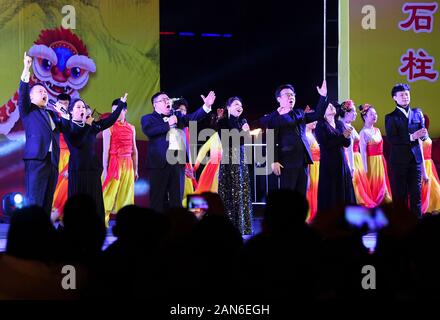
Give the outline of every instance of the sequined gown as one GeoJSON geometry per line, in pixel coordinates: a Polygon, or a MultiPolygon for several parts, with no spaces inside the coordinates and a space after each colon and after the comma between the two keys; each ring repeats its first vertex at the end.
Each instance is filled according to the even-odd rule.
{"type": "MultiPolygon", "coordinates": [[[[238,146],[233,146],[230,140],[229,147],[223,146],[224,151],[229,149],[229,163],[221,163],[219,171],[219,185],[218,190],[225,207],[226,212],[234,225],[243,235],[248,235],[252,234],[252,221],[253,211],[252,207],[250,182],[248,165],[245,162],[245,149],[243,143],[238,146]],[[232,162],[234,158],[240,161],[236,164],[232,162]]],[[[219,121],[219,130],[224,129],[236,129],[240,130],[242,122],[237,118],[230,116],[230,119],[226,118],[219,121]]]]}

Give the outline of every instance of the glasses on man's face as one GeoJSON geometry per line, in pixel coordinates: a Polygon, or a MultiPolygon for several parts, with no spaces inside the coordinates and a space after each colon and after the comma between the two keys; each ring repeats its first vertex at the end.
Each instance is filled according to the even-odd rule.
{"type": "Polygon", "coordinates": [[[160,100],[156,100],[156,103],[161,102],[166,103],[170,101],[170,98],[164,98],[160,100]]]}
{"type": "Polygon", "coordinates": [[[295,97],[295,94],[293,93],[282,93],[284,94],[280,94],[288,97],[295,97]]]}

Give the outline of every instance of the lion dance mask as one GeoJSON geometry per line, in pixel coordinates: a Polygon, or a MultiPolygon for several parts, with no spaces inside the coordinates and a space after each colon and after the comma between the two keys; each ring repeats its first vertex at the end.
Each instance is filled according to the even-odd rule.
{"type": "MultiPolygon", "coordinates": [[[[57,96],[62,93],[69,94],[72,99],[79,97],[79,91],[87,85],[90,72],[96,72],[96,66],[93,60],[89,58],[87,48],[80,38],[73,33],[68,29],[61,28],[42,30],[38,38],[27,54],[33,58],[33,74],[30,80],[30,85],[38,82],[43,83],[46,87],[48,92],[49,98],[56,100],[57,96]]],[[[16,92],[12,98],[0,108],[0,134],[8,134],[18,119],[18,92],[16,92]]]]}

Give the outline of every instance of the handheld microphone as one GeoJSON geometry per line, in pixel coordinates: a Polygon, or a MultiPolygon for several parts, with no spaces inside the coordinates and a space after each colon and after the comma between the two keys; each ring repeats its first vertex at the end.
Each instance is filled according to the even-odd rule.
{"type": "MultiPolygon", "coordinates": [[[[176,109],[175,111],[172,107],[171,110],[170,117],[173,116],[177,115],[176,114],[176,109]]],[[[169,127],[174,128],[178,127],[177,126],[177,123],[175,124],[174,124],[169,127]]]]}
{"type": "MultiPolygon", "coordinates": [[[[421,119],[421,127],[425,129],[426,129],[425,117],[424,116],[422,112],[420,107],[416,107],[415,109],[416,109],[419,114],[419,115],[421,119]]],[[[420,138],[423,141],[427,140],[428,136],[428,134],[420,138]]]]}
{"type": "Polygon", "coordinates": [[[170,100],[172,105],[177,101],[182,99],[180,98],[171,98],[168,100],[170,100]]]}
{"type": "MultiPolygon", "coordinates": [[[[55,108],[56,103],[57,102],[52,99],[50,99],[49,98],[48,103],[54,107],[55,108]]],[[[67,111],[62,105],[61,107],[61,111],[65,113],[67,113],[67,111]]]]}
{"type": "Polygon", "coordinates": [[[183,98],[170,98],[171,106],[170,105],[171,109],[171,115],[175,115],[177,110],[177,106],[175,106],[175,103],[183,98]]]}

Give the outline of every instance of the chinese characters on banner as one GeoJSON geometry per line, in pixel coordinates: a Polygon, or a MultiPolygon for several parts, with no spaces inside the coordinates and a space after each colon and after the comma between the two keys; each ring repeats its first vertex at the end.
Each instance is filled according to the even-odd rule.
{"type": "MultiPolygon", "coordinates": [[[[433,82],[437,81],[439,73],[435,68],[435,58],[422,48],[415,50],[410,47],[401,57],[401,65],[399,69],[399,74],[406,76],[408,82],[412,82],[422,80],[433,82]]],[[[437,2],[423,3],[416,3],[408,2],[403,5],[402,10],[408,16],[406,20],[399,22],[399,28],[403,31],[412,31],[416,33],[432,33],[434,22],[434,15],[438,8],[437,2]]]]}

